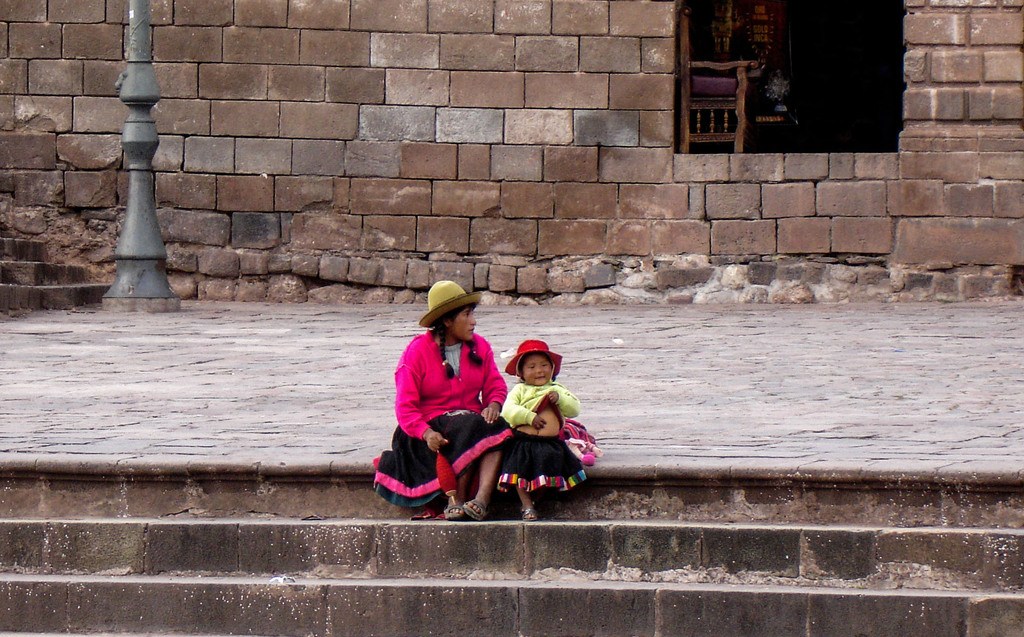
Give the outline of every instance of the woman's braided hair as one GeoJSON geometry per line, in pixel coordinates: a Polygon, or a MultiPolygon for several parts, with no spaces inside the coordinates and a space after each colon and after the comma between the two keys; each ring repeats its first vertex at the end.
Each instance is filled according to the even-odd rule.
{"type": "MultiPolygon", "coordinates": [[[[444,321],[454,319],[457,315],[468,307],[473,308],[475,304],[468,306],[464,306],[451,311],[439,318],[431,325],[430,330],[438,346],[440,357],[445,368],[446,374],[449,379],[454,377],[455,371],[448,362],[445,356],[446,327],[444,321]]],[[[483,365],[483,359],[475,352],[476,346],[475,340],[471,340],[463,342],[469,349],[468,357],[471,362],[477,365],[483,365]]]]}

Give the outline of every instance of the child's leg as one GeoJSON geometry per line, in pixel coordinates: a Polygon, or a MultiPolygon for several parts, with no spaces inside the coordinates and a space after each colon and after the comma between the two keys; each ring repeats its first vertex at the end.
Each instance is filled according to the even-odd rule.
{"type": "Polygon", "coordinates": [[[520,500],[523,509],[530,509],[534,508],[534,503],[531,496],[529,492],[524,489],[523,487],[517,486],[516,490],[520,500]]]}
{"type": "Polygon", "coordinates": [[[528,491],[521,487],[517,487],[517,491],[522,507],[522,519],[525,521],[535,521],[539,519],[532,496],[528,491]]]}

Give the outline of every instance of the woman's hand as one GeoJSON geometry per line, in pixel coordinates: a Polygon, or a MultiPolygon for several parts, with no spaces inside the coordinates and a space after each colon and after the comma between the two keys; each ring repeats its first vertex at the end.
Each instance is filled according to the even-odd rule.
{"type": "Polygon", "coordinates": [[[488,406],[483,409],[482,414],[483,417],[488,424],[495,422],[500,415],[501,409],[501,405],[497,402],[491,402],[488,406]]]}
{"type": "Polygon", "coordinates": [[[444,445],[448,444],[449,441],[443,437],[440,433],[432,429],[428,429],[423,435],[423,439],[427,444],[430,450],[437,453],[444,445]]]}

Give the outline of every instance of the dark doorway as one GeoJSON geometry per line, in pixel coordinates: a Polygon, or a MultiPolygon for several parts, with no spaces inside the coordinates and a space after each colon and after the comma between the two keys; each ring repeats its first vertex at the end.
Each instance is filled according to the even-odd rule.
{"type": "Polygon", "coordinates": [[[764,152],[896,152],[902,127],[903,67],[904,46],[902,28],[904,10],[901,2],[890,0],[865,0],[830,2],[815,0],[790,0],[789,20],[792,76],[789,106],[797,125],[773,131],[770,126],[762,127],[760,150],[764,152]]]}
{"type": "MultiPolygon", "coordinates": [[[[902,127],[903,73],[903,3],[897,0],[686,0],[692,10],[694,59],[716,60],[735,59],[757,59],[761,62],[751,100],[756,129],[754,152],[896,152],[902,127]]],[[[731,152],[731,147],[708,145],[697,152],[731,152]]]]}

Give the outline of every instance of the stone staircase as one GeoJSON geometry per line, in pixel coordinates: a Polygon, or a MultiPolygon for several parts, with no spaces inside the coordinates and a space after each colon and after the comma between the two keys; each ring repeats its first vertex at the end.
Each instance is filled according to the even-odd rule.
{"type": "Polygon", "coordinates": [[[86,270],[78,266],[54,264],[46,262],[45,245],[41,242],[21,239],[1,238],[0,243],[0,312],[37,310],[42,309],[68,309],[76,306],[100,303],[109,285],[90,283],[86,270]]]}
{"type": "MultiPolygon", "coordinates": [[[[1024,530],[1013,528],[941,526],[907,527],[864,524],[725,523],[660,520],[501,521],[453,523],[350,518],[305,520],[259,516],[203,517],[187,514],[158,517],[89,517],[88,501],[81,504],[82,515],[40,519],[12,516],[0,520],[0,632],[66,634],[316,635],[407,637],[413,635],[505,636],[896,637],[1013,637],[1024,634],[1024,530]]],[[[4,502],[33,496],[6,492],[4,502]]],[[[73,485],[52,483],[57,491],[73,485]]]]}

